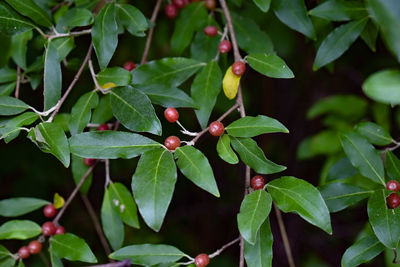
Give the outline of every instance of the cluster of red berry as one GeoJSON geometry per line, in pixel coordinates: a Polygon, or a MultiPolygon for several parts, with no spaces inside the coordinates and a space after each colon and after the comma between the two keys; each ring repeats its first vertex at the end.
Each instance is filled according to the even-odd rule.
{"type": "MultiPolygon", "coordinates": [[[[96,159],[88,158],[84,158],[83,162],[84,162],[85,165],[91,167],[89,166],[93,166],[96,162],[97,161],[96,159]]],[[[101,124],[97,129],[97,131],[103,131],[110,130],[110,129],[107,124],[101,124]]]]}
{"type": "Polygon", "coordinates": [[[390,207],[388,208],[394,209],[400,206],[400,197],[397,193],[399,190],[400,192],[400,184],[398,181],[394,180],[391,180],[387,182],[386,187],[387,190],[394,191],[394,193],[392,193],[388,196],[387,201],[387,205],[390,207]]]}
{"type": "MultiPolygon", "coordinates": [[[[183,8],[191,2],[200,2],[200,0],[172,0],[172,3],[168,4],[165,8],[165,13],[168,18],[173,19],[178,16],[178,10],[183,8]]],[[[216,5],[216,0],[205,0],[205,5],[207,9],[211,10],[215,9],[216,5]]]]}
{"type": "MultiPolygon", "coordinates": [[[[225,129],[223,124],[219,121],[214,121],[209,125],[208,130],[211,135],[216,136],[220,136],[224,133],[225,129]]],[[[172,151],[173,151],[177,148],[180,147],[181,143],[180,139],[176,136],[170,136],[165,139],[165,140],[164,144],[166,148],[172,151]]],[[[178,111],[174,108],[173,107],[169,107],[164,111],[164,115],[167,121],[171,123],[175,123],[179,119],[179,115],[178,111]]]]}
{"type": "MultiPolygon", "coordinates": [[[[40,253],[42,249],[42,243],[38,240],[33,240],[27,245],[29,246],[22,246],[18,251],[18,255],[21,259],[25,259],[30,257],[30,255],[34,255],[40,253]]],[[[42,234],[45,236],[50,236],[54,235],[63,234],[66,232],[64,227],[60,225],[56,226],[55,226],[53,222],[49,221],[45,222],[42,226],[42,234]]],[[[47,204],[43,210],[43,213],[46,218],[52,218],[56,215],[57,211],[57,210],[53,204],[47,204]]]]}

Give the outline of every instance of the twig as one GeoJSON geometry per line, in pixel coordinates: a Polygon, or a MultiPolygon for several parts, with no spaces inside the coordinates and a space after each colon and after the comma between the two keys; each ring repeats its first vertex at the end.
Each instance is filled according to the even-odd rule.
{"type": "Polygon", "coordinates": [[[93,66],[92,60],[89,60],[88,63],[89,68],[91,76],[97,90],[99,90],[104,94],[106,94],[107,93],[105,89],[101,87],[97,80],[96,74],[95,74],[93,66]]]}
{"type": "Polygon", "coordinates": [[[110,173],[109,163],[109,159],[105,159],[105,187],[106,189],[111,182],[110,173]]]}
{"type": "Polygon", "coordinates": [[[107,241],[104,235],[101,225],[97,216],[92,205],[86,195],[81,194],[81,197],[86,207],[93,224],[94,224],[95,228],[96,231],[104,250],[108,256],[111,252],[111,250],[107,241]]]}
{"type": "Polygon", "coordinates": [[[235,61],[240,61],[241,59],[241,58],[238,45],[237,44],[237,40],[235,34],[233,25],[230,13],[225,0],[219,0],[220,4],[223,10],[224,14],[231,38],[233,49],[235,61]]]}
{"type": "Polygon", "coordinates": [[[21,69],[18,65],[17,67],[17,78],[16,85],[15,94],[15,98],[19,98],[20,87],[21,79],[21,69]]]}
{"type": "Polygon", "coordinates": [[[196,132],[191,132],[186,129],[179,121],[176,121],[176,122],[178,125],[179,126],[182,128],[181,132],[186,135],[192,136],[196,136],[199,134],[196,132]]]}
{"type": "Polygon", "coordinates": [[[91,29],[88,29],[84,30],[75,32],[63,33],[57,33],[53,35],[49,35],[46,37],[50,40],[58,38],[74,36],[79,36],[89,34],[91,33],[91,29]]]}
{"type": "Polygon", "coordinates": [[[279,209],[275,203],[273,203],[275,212],[282,237],[283,242],[285,250],[289,264],[290,267],[295,267],[295,265],[291,250],[290,246],[290,242],[289,242],[284,224],[281,214],[280,210],[279,209]]]}
{"type": "Polygon", "coordinates": [[[66,99],[80,77],[89,59],[90,59],[93,47],[93,43],[91,43],[89,47],[88,51],[84,60],[82,64],[68,88],[62,97],[57,104],[57,106],[55,110],[50,117],[48,121],[51,122],[59,111],[62,105],[66,99]]]}
{"type": "Polygon", "coordinates": [[[392,263],[396,264],[397,262],[397,252],[396,248],[393,248],[394,256],[392,263]]]}
{"type": "Polygon", "coordinates": [[[118,262],[111,263],[98,265],[93,265],[87,267],[130,267],[131,265],[131,263],[129,259],[126,259],[126,260],[118,262]]]}
{"type": "MultiPolygon", "coordinates": [[[[145,47],[141,60],[141,64],[143,64],[147,62],[148,52],[149,54],[150,47],[155,26],[154,26],[150,28],[147,38],[145,47]]],[[[160,8],[162,1],[163,0],[157,0],[157,2],[154,8],[151,19],[149,20],[154,24],[155,24],[160,8]]]]}
{"type": "Polygon", "coordinates": [[[209,258],[213,258],[219,255],[226,249],[232,245],[240,241],[242,239],[239,237],[230,242],[226,244],[219,249],[213,253],[209,255],[209,258]]]}

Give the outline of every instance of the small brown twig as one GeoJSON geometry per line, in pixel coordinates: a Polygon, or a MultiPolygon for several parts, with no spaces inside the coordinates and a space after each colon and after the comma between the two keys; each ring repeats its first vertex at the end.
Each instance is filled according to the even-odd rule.
{"type": "Polygon", "coordinates": [[[219,255],[226,249],[236,243],[240,241],[241,239],[240,235],[239,237],[228,243],[224,245],[219,249],[213,253],[209,255],[209,258],[213,258],[219,255]]]}
{"type": "MultiPolygon", "coordinates": [[[[149,54],[150,47],[155,26],[154,26],[150,28],[146,41],[144,52],[143,52],[141,60],[141,64],[143,64],[147,62],[148,52],[149,54]]],[[[153,10],[152,16],[150,20],[153,24],[155,24],[160,8],[162,1],[163,0],[157,0],[157,2],[153,10]]]]}
{"type": "Polygon", "coordinates": [[[21,81],[21,69],[18,65],[17,67],[17,78],[16,85],[15,94],[15,98],[19,98],[20,87],[21,81]]]}
{"type": "Polygon", "coordinates": [[[287,257],[289,264],[290,267],[295,267],[295,265],[293,257],[290,246],[290,243],[288,239],[284,223],[282,218],[281,213],[278,207],[275,203],[273,203],[275,212],[280,230],[284,246],[287,257]]]}
{"type": "Polygon", "coordinates": [[[63,33],[57,33],[53,35],[49,35],[48,34],[47,39],[51,40],[53,39],[65,37],[69,37],[73,36],[75,37],[83,35],[89,34],[91,33],[91,29],[88,29],[84,30],[75,32],[63,33]]]}

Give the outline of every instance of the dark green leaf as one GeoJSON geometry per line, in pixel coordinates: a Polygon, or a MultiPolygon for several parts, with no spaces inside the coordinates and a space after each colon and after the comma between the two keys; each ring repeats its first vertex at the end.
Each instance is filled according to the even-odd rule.
{"type": "Polygon", "coordinates": [[[190,180],[199,187],[207,191],[217,197],[221,196],[220,195],[214,176],[213,171],[210,165],[208,160],[202,152],[191,146],[178,147],[175,152],[175,156],[177,159],[177,165],[181,172],[190,180]]]}
{"type": "Polygon", "coordinates": [[[41,227],[37,224],[34,222],[27,220],[11,220],[13,221],[8,221],[0,226],[0,240],[5,239],[20,239],[22,240],[31,238],[37,236],[41,233],[41,227]]]}
{"type": "Polygon", "coordinates": [[[141,37],[145,35],[144,31],[149,28],[149,23],[148,23],[146,18],[142,13],[142,12],[133,6],[132,5],[124,4],[120,4],[116,5],[118,9],[118,18],[120,23],[133,35],[141,37]]]}
{"type": "Polygon", "coordinates": [[[141,132],[149,132],[154,134],[161,135],[162,130],[160,121],[157,117],[149,99],[146,95],[137,89],[129,86],[124,87],[111,89],[111,97],[110,101],[114,116],[129,130],[141,132]]]}
{"type": "Polygon", "coordinates": [[[237,137],[252,137],[263,134],[280,132],[285,133],[289,132],[287,128],[275,119],[266,116],[258,115],[257,117],[247,116],[239,119],[233,122],[226,127],[226,131],[227,131],[229,135],[237,137]]]}
{"type": "Polygon", "coordinates": [[[123,221],[124,222],[129,225],[136,228],[140,228],[137,213],[137,208],[132,196],[129,190],[123,184],[119,183],[110,183],[109,188],[110,198],[114,207],[114,209],[123,221]]]}
{"type": "Polygon", "coordinates": [[[270,6],[271,0],[253,0],[254,3],[258,6],[261,11],[266,12],[268,11],[270,6]]]}
{"type": "Polygon", "coordinates": [[[186,255],[185,253],[174,247],[166,245],[141,244],[143,245],[133,245],[122,248],[114,252],[109,256],[111,259],[120,260],[130,259],[132,264],[136,264],[144,266],[156,265],[156,264],[168,262],[173,262],[177,261],[186,255]]]}
{"type": "Polygon", "coordinates": [[[332,234],[332,231],[329,211],[319,191],[314,186],[303,180],[287,176],[272,181],[267,184],[267,188],[277,206],[284,212],[294,212],[300,215],[304,219],[310,223],[322,229],[327,233],[332,234]]]}
{"type": "Polygon", "coordinates": [[[13,83],[1,84],[0,87],[0,96],[9,96],[14,90],[16,86],[16,82],[11,82],[13,83]]]}
{"type": "Polygon", "coordinates": [[[164,107],[176,107],[174,108],[183,107],[190,107],[194,108],[198,107],[194,102],[192,98],[191,98],[183,91],[177,88],[173,87],[168,87],[161,84],[156,84],[153,85],[140,86],[140,90],[148,96],[153,104],[160,105],[164,107]]]}
{"type": "Polygon", "coordinates": [[[327,180],[339,180],[348,178],[353,176],[357,174],[358,172],[356,168],[355,169],[347,157],[340,159],[329,171],[327,178],[327,180]]]}
{"type": "Polygon", "coordinates": [[[13,115],[18,114],[24,111],[30,107],[22,101],[18,99],[12,97],[6,96],[0,96],[0,115],[13,115]]]}
{"type": "Polygon", "coordinates": [[[28,20],[21,16],[6,4],[4,2],[0,2],[0,32],[9,35],[25,32],[35,27],[34,26],[29,20],[28,20]]]}
{"type": "Polygon", "coordinates": [[[101,216],[102,226],[104,233],[108,240],[113,250],[117,250],[123,245],[124,237],[124,226],[122,221],[119,215],[115,209],[115,205],[111,196],[111,189],[109,186],[105,191],[101,209],[101,216]]]}
{"type": "Polygon", "coordinates": [[[290,69],[282,59],[275,54],[271,53],[272,54],[251,54],[246,57],[248,63],[253,69],[266,76],[274,78],[294,78],[294,75],[290,69]]]}
{"type": "Polygon", "coordinates": [[[367,78],[364,82],[362,86],[364,93],[373,100],[387,104],[395,105],[400,104],[400,70],[394,69],[388,69],[386,70],[378,71],[367,78]]]}
{"type": "Polygon", "coordinates": [[[390,178],[397,179],[397,180],[400,179],[400,160],[393,152],[389,151],[387,151],[386,154],[386,159],[385,164],[386,162],[386,168],[387,174],[390,178]]]}
{"type": "Polygon", "coordinates": [[[367,262],[379,255],[384,249],[384,247],[374,235],[368,235],[355,243],[346,250],[342,258],[341,263],[343,267],[355,267],[367,262]]]}
{"type": "Polygon", "coordinates": [[[97,260],[90,248],[83,239],[80,238],[75,235],[69,233],[65,233],[67,234],[56,235],[51,238],[51,242],[52,250],[56,256],[72,261],[78,261],[92,263],[96,263],[97,260]]]}
{"type": "Polygon", "coordinates": [[[58,32],[68,32],[69,29],[80,26],[86,26],[92,24],[94,20],[92,13],[89,10],[81,8],[73,8],[69,10],[58,20],[57,27],[56,27],[58,32]]]}
{"type": "Polygon", "coordinates": [[[28,41],[32,39],[33,34],[31,30],[18,34],[12,36],[11,55],[12,58],[17,65],[25,69],[26,67],[26,59],[27,45],[28,41]]]}
{"type": "Polygon", "coordinates": [[[145,152],[140,159],[135,173],[132,178],[132,190],[141,214],[147,225],[154,230],[158,232],[161,227],[168,208],[172,198],[177,177],[176,166],[172,154],[168,151],[164,149],[158,149],[145,152]]]}
{"type": "MultiPolygon", "coordinates": [[[[13,257],[10,256],[0,259],[0,266],[5,267],[14,267],[16,262],[16,261],[13,257]]],[[[22,262],[21,260],[20,262],[22,262]]]]}
{"type": "MultiPolygon", "coordinates": [[[[84,164],[84,160],[83,158],[72,155],[71,160],[71,169],[74,181],[76,185],[78,185],[82,178],[86,173],[88,171],[89,167],[84,164]]],[[[86,195],[88,192],[90,188],[92,181],[92,173],[90,173],[83,184],[79,190],[82,194],[86,195]]]]}
{"type": "Polygon", "coordinates": [[[197,74],[192,84],[191,89],[191,95],[195,103],[199,105],[199,109],[195,109],[196,116],[200,124],[203,129],[207,127],[210,116],[216,102],[218,95],[221,91],[222,77],[222,73],[216,61],[212,61],[206,65],[201,72],[197,74]]]}
{"type": "Polygon", "coordinates": [[[40,116],[35,113],[31,112],[26,112],[7,121],[4,125],[0,126],[0,139],[4,139],[7,143],[17,137],[20,131],[20,127],[22,126],[29,125],[37,120],[40,116]]]}
{"type": "Polygon", "coordinates": [[[223,134],[225,135],[221,136],[217,144],[217,151],[220,157],[225,161],[231,164],[237,164],[239,161],[237,156],[233,150],[232,149],[230,144],[230,142],[231,144],[229,135],[223,134]]]}
{"type": "Polygon", "coordinates": [[[71,52],[75,45],[73,37],[65,37],[63,38],[58,38],[52,41],[56,48],[59,56],[59,58],[58,58],[60,62],[67,57],[70,52],[71,52]]]}
{"type": "Polygon", "coordinates": [[[55,254],[53,251],[51,244],[49,247],[49,255],[52,266],[53,267],[64,267],[64,266],[61,259],[56,255],[55,254]]]}
{"type": "Polygon", "coordinates": [[[49,16],[45,11],[32,0],[6,0],[7,3],[20,13],[25,16],[28,17],[38,24],[42,26],[50,27],[52,24],[51,18],[49,16]]]}
{"type": "Polygon", "coordinates": [[[110,99],[111,95],[110,94],[106,94],[100,98],[100,101],[96,108],[94,109],[91,122],[94,123],[101,124],[106,122],[113,118],[112,107],[111,109],[110,99]]]}
{"type": "Polygon", "coordinates": [[[90,121],[91,117],[91,110],[95,108],[98,104],[98,100],[99,98],[96,91],[91,91],[81,96],[78,100],[73,107],[71,111],[71,118],[69,124],[69,129],[72,135],[82,132],[90,121]]]}
{"type": "Polygon", "coordinates": [[[147,151],[161,146],[160,144],[146,137],[134,133],[110,131],[104,131],[100,132],[88,132],[72,136],[69,140],[71,152],[73,154],[85,158],[109,159],[122,158],[133,158],[147,151]]]}
{"type": "Polygon", "coordinates": [[[314,63],[313,68],[316,70],[340,57],[344,52],[348,50],[352,43],[356,40],[363,30],[367,22],[366,18],[357,21],[353,21],[335,28],[322,42],[318,49],[316,57],[314,63]]]}
{"type": "MultiPolygon", "coordinates": [[[[205,35],[204,31],[198,31],[195,35],[190,48],[191,53],[191,58],[204,62],[208,62],[215,58],[216,56],[216,51],[218,51],[218,47],[220,40],[220,39],[217,34],[217,36],[212,37],[205,35]]],[[[216,26],[218,25],[214,22],[210,22],[206,25],[212,25],[216,26]]]]}
{"type": "Polygon", "coordinates": [[[125,86],[130,84],[131,82],[132,76],[130,72],[122,68],[118,67],[114,67],[112,68],[107,68],[102,70],[102,71],[97,74],[97,79],[100,85],[101,86],[107,83],[111,82],[115,84],[117,86],[125,86]]]}
{"type": "Polygon", "coordinates": [[[366,139],[359,135],[353,132],[350,132],[346,134],[342,134],[340,137],[343,148],[347,156],[350,160],[353,166],[359,170],[361,174],[369,178],[373,181],[385,185],[384,172],[383,164],[381,158],[379,154],[375,149],[366,139]]]}
{"type": "Polygon", "coordinates": [[[356,1],[333,0],[325,1],[313,9],[309,11],[310,15],[318,17],[332,21],[347,21],[353,19],[358,19],[368,16],[367,11],[362,2],[356,1]]]}
{"type": "Polygon", "coordinates": [[[11,69],[11,68],[6,67],[1,69],[0,70],[0,83],[10,82],[12,81],[16,81],[17,77],[17,71],[15,69],[11,69]]]}
{"type": "Polygon", "coordinates": [[[315,135],[307,138],[302,141],[299,146],[297,153],[298,159],[305,159],[310,158],[317,155],[333,155],[337,153],[337,152],[341,150],[340,139],[339,139],[337,131],[329,130],[323,130],[315,135]]]}
{"type": "Polygon", "coordinates": [[[100,13],[96,16],[94,24],[91,33],[94,47],[98,60],[100,68],[102,69],[106,68],[110,61],[116,49],[118,42],[118,27],[116,21],[116,12],[115,3],[111,2],[113,3],[108,3],[101,9],[100,13]]]}
{"type": "Polygon", "coordinates": [[[244,241],[245,258],[248,267],[267,267],[272,266],[272,261],[273,253],[272,248],[273,242],[273,238],[268,217],[262,225],[261,225],[260,229],[257,234],[256,241],[254,245],[252,245],[246,241],[244,241]]]}
{"type": "Polygon", "coordinates": [[[233,147],[239,155],[242,161],[253,169],[258,173],[263,174],[270,174],[280,172],[286,169],[286,167],[274,163],[266,158],[262,149],[258,146],[256,142],[250,138],[242,138],[232,137],[231,139],[233,147]]]}
{"type": "Polygon", "coordinates": [[[387,131],[380,126],[374,123],[370,122],[362,122],[358,124],[357,124],[355,128],[358,134],[362,135],[364,137],[371,143],[375,145],[379,145],[382,146],[387,145],[393,142],[393,139],[387,131]]]}
{"type": "Polygon", "coordinates": [[[263,190],[257,190],[247,195],[246,195],[241,205],[239,214],[237,216],[238,227],[241,235],[246,241],[252,245],[255,245],[258,233],[261,226],[267,218],[269,214],[271,209],[272,201],[270,194],[269,194],[263,190]]]}
{"type": "Polygon", "coordinates": [[[56,47],[54,43],[50,40],[46,48],[44,68],[44,100],[45,110],[49,109],[56,105],[58,101],[61,97],[62,83],[62,78],[61,67],[59,61],[59,55],[56,47]]]}
{"type": "Polygon", "coordinates": [[[361,34],[361,37],[363,40],[374,53],[376,50],[376,42],[378,35],[379,29],[377,25],[373,22],[370,19],[367,24],[361,34]]]}
{"type": "Polygon", "coordinates": [[[31,198],[19,197],[20,198],[15,198],[5,199],[0,201],[0,214],[1,216],[10,217],[14,217],[22,215],[43,207],[45,205],[49,204],[49,202],[44,200],[35,198],[31,198]]]}

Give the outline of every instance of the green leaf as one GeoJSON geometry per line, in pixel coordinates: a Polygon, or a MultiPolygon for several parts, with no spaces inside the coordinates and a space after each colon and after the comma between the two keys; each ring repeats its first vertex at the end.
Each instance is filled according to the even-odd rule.
{"type": "Polygon", "coordinates": [[[225,128],[229,135],[237,137],[252,137],[263,134],[280,132],[285,133],[289,132],[287,128],[275,119],[261,115],[256,116],[258,117],[247,116],[239,119],[235,121],[230,124],[225,128]]]}
{"type": "Polygon", "coordinates": [[[395,55],[396,59],[400,62],[400,33],[398,29],[400,28],[400,18],[398,15],[400,12],[400,7],[396,0],[367,0],[366,4],[370,15],[373,19],[379,26],[386,44],[391,52],[395,55]]]}
{"type": "Polygon", "coordinates": [[[299,146],[297,153],[298,159],[305,159],[310,158],[314,156],[321,155],[333,155],[341,150],[340,139],[339,139],[337,131],[331,130],[323,130],[315,135],[307,138],[302,141],[299,146]]]}
{"type": "Polygon", "coordinates": [[[14,90],[16,86],[16,82],[11,82],[13,83],[1,84],[0,87],[0,96],[9,96],[14,90]]]}
{"type": "Polygon", "coordinates": [[[173,52],[180,55],[188,45],[190,45],[194,32],[202,27],[207,19],[207,12],[204,3],[193,3],[188,5],[183,9],[179,12],[179,16],[176,21],[174,32],[171,38],[171,47],[173,52]]]}
{"type": "Polygon", "coordinates": [[[22,240],[31,238],[37,236],[41,233],[41,227],[37,224],[34,222],[27,220],[11,220],[13,221],[8,221],[0,226],[0,240],[5,239],[20,239],[22,240]]]}
{"type": "Polygon", "coordinates": [[[320,228],[331,235],[332,231],[330,217],[328,209],[319,191],[314,186],[303,180],[294,177],[286,176],[281,178],[273,180],[267,184],[267,188],[272,197],[273,200],[282,211],[287,212],[295,212],[308,222],[320,228]]]}
{"type": "Polygon", "coordinates": [[[52,40],[52,42],[55,46],[57,50],[59,56],[58,59],[60,63],[64,58],[66,58],[67,57],[70,52],[71,52],[75,45],[73,37],[65,37],[63,38],[59,38],[52,40]]]}
{"type": "Polygon", "coordinates": [[[11,68],[6,67],[1,69],[0,70],[0,83],[2,83],[16,81],[17,77],[17,73],[15,69],[11,69],[11,68]]]}
{"type": "Polygon", "coordinates": [[[384,249],[384,247],[374,235],[368,235],[355,243],[346,250],[342,258],[341,263],[343,267],[355,267],[367,262],[379,255],[384,249]]]}
{"type": "Polygon", "coordinates": [[[108,3],[101,9],[100,13],[96,16],[94,24],[91,33],[94,47],[98,60],[100,68],[102,69],[106,68],[110,61],[115,51],[118,44],[118,28],[116,20],[116,12],[115,3],[111,2],[113,3],[108,3]]]}
{"type": "Polygon", "coordinates": [[[385,190],[377,190],[369,199],[367,208],[368,212],[369,221],[373,229],[376,236],[382,244],[389,248],[397,248],[400,238],[400,213],[398,210],[388,209],[386,202],[386,195],[385,190]]]}
{"type": "Polygon", "coordinates": [[[161,84],[156,84],[153,85],[140,86],[139,90],[146,94],[149,98],[153,104],[160,105],[164,107],[176,107],[174,108],[183,107],[190,107],[194,108],[198,107],[190,96],[189,96],[183,91],[177,88],[173,87],[168,87],[161,84]]]}
{"type": "Polygon", "coordinates": [[[244,241],[244,249],[246,262],[248,267],[267,267],[272,266],[272,261],[273,253],[272,248],[273,242],[273,238],[268,217],[262,225],[261,225],[260,229],[257,234],[256,241],[254,245],[252,245],[246,241],[244,241]]]}
{"type": "Polygon", "coordinates": [[[101,219],[103,231],[109,242],[113,250],[117,250],[123,245],[124,237],[124,226],[122,220],[114,207],[116,206],[111,197],[111,188],[109,187],[105,190],[101,210],[101,219]]]}
{"type": "Polygon", "coordinates": [[[110,99],[111,95],[110,94],[106,94],[100,98],[100,102],[99,103],[92,113],[92,117],[91,122],[94,123],[101,124],[106,122],[113,118],[112,107],[111,109],[110,99]]]}
{"type": "Polygon", "coordinates": [[[263,31],[260,28],[254,21],[247,17],[241,16],[235,13],[232,13],[232,18],[236,36],[239,47],[245,51],[249,54],[254,53],[272,53],[274,49],[273,50],[273,45],[272,41],[268,35],[263,31]]]}
{"type": "Polygon", "coordinates": [[[14,217],[22,215],[30,212],[40,208],[48,204],[49,204],[49,202],[41,199],[33,198],[21,197],[17,197],[19,198],[15,198],[5,199],[0,201],[0,215],[6,217],[14,217]]]}
{"type": "Polygon", "coordinates": [[[69,233],[65,233],[67,234],[56,235],[51,238],[51,244],[52,250],[56,256],[72,261],[78,261],[92,263],[96,263],[97,260],[90,248],[83,239],[80,238],[75,235],[69,233]]]}
{"type": "Polygon", "coordinates": [[[356,186],[344,183],[331,183],[323,186],[320,190],[322,197],[323,197],[328,208],[331,213],[340,211],[359,202],[360,201],[370,196],[374,191],[364,189],[356,186]]]}
{"type": "Polygon", "coordinates": [[[66,32],[70,29],[80,26],[86,26],[91,24],[95,21],[94,20],[92,13],[88,9],[80,8],[73,8],[69,10],[58,20],[57,24],[57,28],[56,26],[57,31],[62,33],[66,32]]]}
{"type": "Polygon", "coordinates": [[[233,147],[239,155],[242,161],[253,169],[258,173],[263,174],[270,174],[280,172],[286,169],[286,167],[274,163],[266,158],[262,149],[258,146],[256,142],[250,138],[242,138],[232,137],[231,140],[233,147]]]}
{"type": "Polygon", "coordinates": [[[0,115],[13,115],[18,114],[28,109],[29,107],[27,104],[20,100],[12,97],[6,96],[0,96],[0,115]]]}
{"type": "Polygon", "coordinates": [[[229,135],[224,134],[224,135],[220,137],[218,142],[217,145],[217,151],[219,156],[225,161],[231,164],[237,164],[239,161],[237,156],[231,147],[231,143],[229,135]]]}
{"type": "Polygon", "coordinates": [[[372,21],[370,20],[368,20],[367,24],[361,34],[361,37],[363,40],[373,52],[376,52],[376,41],[378,36],[379,30],[378,26],[372,21]]]}
{"type": "Polygon", "coordinates": [[[363,30],[367,22],[366,18],[357,21],[353,21],[335,28],[322,42],[318,49],[316,57],[314,62],[313,69],[316,70],[324,66],[340,57],[344,52],[348,50],[352,43],[356,40],[363,30]]]}
{"type": "Polygon", "coordinates": [[[72,135],[82,132],[90,121],[91,117],[91,110],[95,108],[98,104],[99,98],[96,91],[91,91],[81,96],[72,108],[71,113],[71,118],[69,122],[69,129],[72,135]]]}
{"type": "Polygon", "coordinates": [[[213,171],[210,165],[208,160],[202,152],[191,146],[184,146],[176,149],[175,154],[175,158],[177,158],[177,165],[181,172],[190,180],[199,187],[207,191],[217,197],[221,196],[220,195],[214,176],[213,171]]]}
{"type": "Polygon", "coordinates": [[[129,86],[124,87],[111,89],[111,96],[110,101],[114,116],[129,130],[141,132],[149,132],[154,134],[161,135],[162,130],[160,122],[156,115],[153,107],[148,97],[143,93],[137,89],[129,86]]]}
{"type": "Polygon", "coordinates": [[[0,139],[4,139],[6,143],[8,143],[19,135],[20,129],[18,129],[22,126],[29,125],[36,121],[39,117],[40,116],[35,113],[31,112],[26,112],[22,114],[11,119],[7,121],[4,125],[0,126],[0,139]]]}
{"type": "Polygon", "coordinates": [[[171,153],[164,149],[156,149],[147,152],[142,155],[140,159],[135,173],[132,178],[132,190],[141,214],[147,225],[154,230],[158,232],[161,227],[172,198],[177,178],[177,174],[174,159],[171,153]]]}
{"type": "Polygon", "coordinates": [[[145,35],[144,31],[149,28],[149,23],[148,23],[146,18],[142,13],[142,12],[133,6],[132,5],[124,4],[119,4],[117,5],[116,5],[118,9],[118,19],[121,24],[128,30],[128,32],[135,36],[141,37],[145,36],[145,35]]]}
{"type": "Polygon", "coordinates": [[[389,151],[387,151],[386,154],[386,159],[385,164],[386,162],[386,167],[387,175],[391,178],[399,180],[400,178],[400,160],[393,152],[389,151]]]}
{"type": "MultiPolygon", "coordinates": [[[[209,62],[215,58],[216,56],[216,51],[218,51],[218,47],[220,40],[220,39],[217,34],[217,36],[212,37],[205,35],[204,31],[198,31],[195,35],[190,48],[190,52],[191,58],[204,62],[209,62]]],[[[217,23],[213,20],[211,20],[209,15],[208,20],[208,24],[206,25],[210,25],[217,26],[217,23]]]]}
{"type": "Polygon", "coordinates": [[[43,151],[47,153],[51,153],[61,161],[66,168],[68,168],[70,161],[70,151],[67,138],[62,128],[58,125],[54,123],[45,122],[41,123],[31,130],[30,134],[35,136],[31,136],[31,140],[43,151]]]}
{"type": "Polygon", "coordinates": [[[245,196],[240,208],[240,211],[237,216],[238,227],[241,235],[246,241],[252,245],[255,245],[258,233],[261,226],[267,218],[269,214],[271,209],[272,201],[270,194],[269,194],[263,190],[256,190],[251,193],[245,196]]]}
{"type": "Polygon", "coordinates": [[[10,256],[0,259],[0,266],[5,267],[14,267],[16,262],[16,261],[13,257],[10,256]]]}
{"type": "Polygon", "coordinates": [[[316,37],[312,22],[308,16],[305,4],[303,0],[282,0],[280,1],[273,1],[272,6],[274,12],[277,17],[285,24],[289,27],[303,34],[312,39],[315,39],[316,37]]]}
{"type": "Polygon", "coordinates": [[[173,246],[165,245],[141,244],[143,245],[133,245],[122,248],[112,253],[109,258],[117,260],[121,260],[130,259],[132,264],[136,264],[144,266],[149,266],[167,262],[174,262],[180,259],[185,256],[185,253],[174,247],[173,246]]]}
{"type": "MultiPolygon", "coordinates": [[[[72,175],[76,186],[77,185],[78,185],[82,178],[86,173],[88,171],[89,167],[84,164],[84,160],[83,158],[72,155],[71,160],[71,167],[72,175]]],[[[93,175],[94,174],[90,173],[83,184],[79,190],[83,195],[87,195],[88,192],[92,183],[92,179],[93,175]]]]}
{"type": "Polygon", "coordinates": [[[382,146],[387,145],[393,142],[393,139],[387,131],[380,126],[374,123],[370,122],[362,122],[358,124],[357,124],[355,128],[358,134],[359,134],[366,138],[369,142],[373,144],[382,146]]]}
{"type": "Polygon", "coordinates": [[[0,2],[0,32],[9,35],[25,32],[35,27],[30,21],[21,16],[6,4],[4,2],[0,2]]]}
{"type": "Polygon", "coordinates": [[[332,21],[347,21],[353,19],[358,19],[368,16],[367,11],[363,3],[356,1],[331,0],[325,1],[316,7],[309,11],[309,15],[325,19],[332,21]]]}
{"type": "Polygon", "coordinates": [[[56,255],[55,254],[53,251],[51,244],[49,247],[49,255],[51,263],[51,266],[54,267],[64,267],[64,266],[61,259],[56,255]]]}
{"type": "Polygon", "coordinates": [[[111,68],[108,68],[104,69],[100,72],[97,75],[97,79],[100,86],[110,82],[114,83],[117,86],[125,86],[130,84],[131,82],[132,76],[130,72],[120,67],[115,67],[111,68]]]}
{"type": "Polygon", "coordinates": [[[69,140],[71,152],[73,154],[85,158],[107,159],[124,158],[126,159],[135,157],[147,151],[161,146],[160,144],[146,137],[134,133],[111,131],[104,131],[100,132],[88,132],[79,134],[72,136],[69,140]]]}
{"type": "Polygon", "coordinates": [[[364,92],[367,96],[376,101],[387,104],[395,105],[400,104],[400,70],[394,69],[387,69],[385,70],[379,71],[369,76],[364,82],[362,86],[364,92]]]}
{"type": "Polygon", "coordinates": [[[274,78],[294,78],[294,75],[290,69],[282,59],[275,54],[271,53],[272,54],[251,54],[246,57],[248,63],[253,69],[266,76],[274,78]]]}
{"type": "Polygon", "coordinates": [[[46,49],[44,67],[44,100],[45,110],[49,109],[56,105],[58,101],[61,97],[62,83],[62,76],[61,67],[59,61],[59,55],[56,46],[51,40],[47,45],[46,49]]]}
{"type": "Polygon", "coordinates": [[[270,6],[271,0],[253,0],[253,1],[258,7],[261,11],[266,12],[268,11],[270,6]]]}
{"type": "Polygon", "coordinates": [[[218,96],[221,90],[222,80],[222,73],[216,61],[212,61],[206,65],[201,72],[197,74],[192,84],[191,89],[191,95],[195,103],[199,105],[199,109],[195,109],[196,116],[200,124],[203,129],[207,127],[210,116],[216,102],[218,96]]]}
{"type": "Polygon", "coordinates": [[[127,224],[135,228],[140,228],[137,213],[137,208],[132,196],[128,189],[123,184],[119,183],[110,183],[109,188],[110,198],[114,207],[114,209],[123,221],[127,224]]]}
{"type": "Polygon", "coordinates": [[[350,160],[353,166],[357,168],[363,176],[370,178],[373,182],[382,183],[385,187],[384,171],[383,164],[381,158],[379,154],[375,149],[366,139],[359,135],[353,132],[348,132],[350,133],[340,135],[340,137],[343,148],[347,156],[350,160]]]}
{"type": "Polygon", "coordinates": [[[26,69],[26,59],[27,45],[28,41],[32,39],[33,34],[31,30],[18,34],[12,36],[12,42],[11,49],[10,53],[12,58],[17,65],[25,69],[26,69]]]}
{"type": "Polygon", "coordinates": [[[196,60],[185,58],[178,58],[164,58],[159,60],[151,61],[145,64],[139,66],[135,68],[132,72],[132,84],[162,84],[168,87],[175,87],[181,84],[200,69],[204,64],[196,60]]]}
{"type": "Polygon", "coordinates": [[[52,22],[51,19],[47,13],[39,6],[32,0],[6,0],[7,3],[20,13],[25,16],[30,18],[31,19],[36,23],[42,26],[48,27],[52,26],[52,22]]]}

